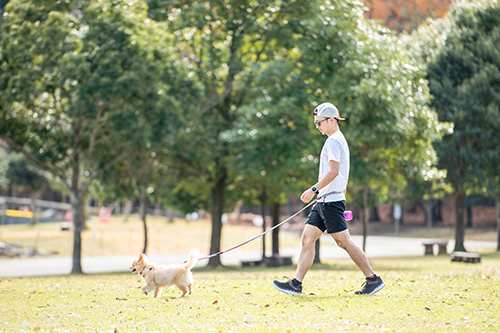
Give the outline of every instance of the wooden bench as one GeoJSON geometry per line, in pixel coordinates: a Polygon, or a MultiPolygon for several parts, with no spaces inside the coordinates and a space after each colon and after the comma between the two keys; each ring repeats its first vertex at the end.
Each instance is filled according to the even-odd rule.
{"type": "Polygon", "coordinates": [[[451,257],[451,261],[454,262],[476,263],[480,263],[481,262],[481,258],[479,254],[477,253],[465,252],[461,252],[457,251],[452,253],[451,257]]]}
{"type": "Polygon", "coordinates": [[[427,240],[422,243],[424,247],[424,255],[434,255],[434,248],[436,244],[438,248],[438,255],[442,255],[447,254],[447,250],[448,240],[427,240]]]}
{"type": "Polygon", "coordinates": [[[290,266],[292,265],[292,257],[290,256],[272,256],[270,257],[266,257],[264,263],[265,266],[268,267],[290,266]]]}

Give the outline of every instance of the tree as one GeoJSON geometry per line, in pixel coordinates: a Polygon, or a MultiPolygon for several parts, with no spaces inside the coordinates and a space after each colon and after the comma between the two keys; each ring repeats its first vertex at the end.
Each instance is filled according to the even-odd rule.
{"type": "MultiPolygon", "coordinates": [[[[443,47],[450,28],[450,22],[448,18],[440,19],[429,19],[409,34],[404,34],[400,36],[403,48],[409,50],[409,54],[413,59],[412,63],[422,71],[426,72],[429,64],[434,61],[443,47]]],[[[443,197],[447,194],[451,192],[451,187],[446,181],[446,171],[432,167],[426,171],[424,178],[419,174],[408,175],[406,187],[403,192],[399,191],[395,194],[395,198],[402,203],[412,204],[416,202],[421,204],[425,213],[426,224],[430,228],[433,224],[432,211],[435,200],[443,197]]],[[[442,122],[440,126],[445,126],[443,133],[452,129],[452,124],[442,122]]]]}
{"type": "MultiPolygon", "coordinates": [[[[174,33],[179,58],[191,71],[191,76],[194,82],[198,83],[202,90],[198,103],[185,105],[185,125],[181,128],[178,139],[178,148],[174,158],[182,164],[185,175],[189,175],[191,180],[183,190],[187,191],[196,189],[206,206],[211,209],[212,223],[210,254],[220,251],[222,226],[221,219],[224,210],[235,200],[234,183],[237,172],[234,166],[234,160],[238,153],[239,147],[233,147],[228,141],[228,135],[240,121],[240,110],[251,101],[249,96],[260,89],[255,79],[266,63],[279,58],[285,60],[295,47],[294,42],[301,34],[296,28],[304,18],[311,14],[312,2],[296,0],[284,2],[278,1],[259,2],[255,1],[199,1],[195,3],[187,3],[180,1],[148,0],[151,16],[167,25],[168,29],[174,33]]],[[[220,265],[220,257],[212,257],[209,262],[209,266],[220,265]]]]}
{"type": "MultiPolygon", "coordinates": [[[[129,152],[128,158],[121,161],[111,168],[106,169],[99,181],[105,189],[100,192],[106,197],[115,199],[139,200],[140,206],[139,214],[143,225],[144,241],[141,253],[147,253],[148,244],[147,210],[150,203],[159,202],[169,197],[167,193],[171,190],[172,183],[164,180],[172,178],[169,158],[171,142],[174,142],[175,130],[177,123],[175,113],[177,107],[160,98],[152,100],[143,100],[144,104],[141,109],[141,118],[136,121],[134,125],[130,125],[129,129],[133,134],[128,137],[125,148],[129,152]],[[162,188],[168,190],[163,192],[162,188]]],[[[170,80],[172,86],[163,88],[168,96],[174,95],[173,89],[177,86],[170,80]]],[[[179,74],[178,78],[183,77],[179,74]]]]}
{"type": "Polygon", "coordinates": [[[430,91],[433,97],[433,106],[438,113],[440,119],[454,124],[453,130],[435,145],[439,156],[439,165],[447,170],[447,179],[453,187],[456,207],[455,251],[465,251],[464,242],[464,200],[467,193],[482,191],[487,191],[499,198],[495,190],[499,188],[498,178],[500,161],[498,146],[500,139],[499,101],[500,79],[500,52],[498,48],[500,41],[500,7],[497,1],[471,4],[463,3],[454,8],[451,15],[452,25],[443,49],[434,61],[429,66],[430,91]]]}
{"type": "Polygon", "coordinates": [[[161,93],[156,86],[147,84],[155,74],[148,65],[150,61],[159,61],[160,55],[145,50],[155,37],[153,21],[147,20],[145,7],[139,2],[101,1],[31,2],[11,1],[6,8],[8,15],[4,17],[0,39],[0,87],[2,94],[0,101],[0,138],[4,139],[11,148],[21,153],[49,177],[60,182],[71,196],[74,228],[72,273],[81,273],[81,234],[84,225],[83,208],[90,184],[106,169],[127,158],[129,151],[122,148],[130,134],[129,127],[137,118],[142,106],[141,101],[154,98],[161,93]]]}
{"type": "Polygon", "coordinates": [[[321,18],[309,23],[311,35],[301,46],[303,66],[306,71],[310,94],[317,100],[333,102],[348,119],[341,127],[349,143],[351,155],[350,183],[348,187],[348,193],[355,205],[362,207],[363,234],[363,247],[365,249],[369,208],[376,203],[388,199],[390,194],[405,188],[407,175],[425,175],[432,166],[435,158],[432,142],[440,137],[441,126],[437,121],[436,114],[428,108],[429,96],[424,70],[412,64],[412,59],[399,40],[387,30],[363,18],[363,8],[361,4],[326,0],[321,18]]]}
{"type": "MultiPolygon", "coordinates": [[[[310,110],[305,111],[303,106],[307,104],[306,90],[300,71],[292,61],[281,60],[268,63],[265,68],[256,79],[256,83],[262,90],[251,93],[252,102],[241,108],[241,120],[238,126],[231,134],[230,142],[232,146],[241,147],[235,163],[239,173],[236,180],[237,186],[244,195],[246,201],[259,202],[262,207],[271,206],[272,227],[280,222],[280,207],[291,195],[296,196],[309,184],[303,180],[312,177],[316,170],[315,158],[308,159],[304,157],[311,148],[311,142],[308,138],[310,134],[311,121],[310,110]]],[[[272,234],[272,256],[279,256],[279,228],[275,228],[272,234]]]]}

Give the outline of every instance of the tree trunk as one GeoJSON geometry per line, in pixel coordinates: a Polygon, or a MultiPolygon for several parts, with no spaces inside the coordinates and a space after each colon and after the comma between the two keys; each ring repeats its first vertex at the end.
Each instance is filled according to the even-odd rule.
{"type": "Polygon", "coordinates": [[[426,223],[428,228],[432,228],[433,224],[432,207],[432,199],[430,199],[426,202],[424,202],[424,207],[425,217],[426,223]]]}
{"type": "Polygon", "coordinates": [[[33,225],[37,224],[38,221],[37,216],[37,210],[36,199],[36,195],[32,190],[31,197],[31,202],[30,202],[32,214],[31,224],[33,225]]]}
{"type": "Polygon", "coordinates": [[[500,251],[500,199],[497,198],[496,201],[496,212],[497,230],[497,251],[500,251]]]}
{"type": "MultiPolygon", "coordinates": [[[[263,189],[261,194],[260,197],[260,203],[262,222],[262,232],[264,233],[266,230],[266,215],[265,208],[267,197],[265,189],[263,189]]],[[[262,254],[261,258],[263,263],[266,258],[266,236],[265,233],[262,237],[262,254]]]]}
{"type": "Polygon", "coordinates": [[[363,219],[363,243],[362,248],[365,253],[366,251],[366,240],[367,238],[369,213],[370,209],[368,205],[368,200],[369,188],[364,188],[363,191],[363,209],[362,207],[363,213],[362,215],[363,219]]]}
{"type": "MultiPolygon", "coordinates": [[[[227,178],[227,171],[224,166],[220,166],[217,171],[217,176],[216,181],[212,189],[212,203],[211,212],[212,226],[211,230],[210,253],[211,254],[219,252],[221,248],[222,217],[225,197],[225,189],[227,178]]],[[[216,267],[221,265],[220,256],[216,256],[209,259],[208,266],[211,267],[216,267]]]]}
{"type": "Polygon", "coordinates": [[[469,228],[473,227],[473,218],[472,205],[470,204],[469,203],[466,207],[466,227],[469,228]]]}
{"type": "Polygon", "coordinates": [[[81,233],[83,229],[83,202],[81,194],[78,189],[73,189],[71,197],[73,228],[73,250],[72,267],[71,274],[79,274],[83,273],[81,263],[81,254],[82,246],[81,233]]]}
{"type": "MultiPolygon", "coordinates": [[[[272,256],[279,256],[279,232],[280,228],[278,226],[278,228],[272,230],[272,256]]],[[[279,203],[275,202],[276,203],[273,203],[271,208],[272,224],[273,227],[279,224],[280,222],[280,210],[281,206],[279,203]]]]}
{"type": "Polygon", "coordinates": [[[148,237],[147,216],[147,198],[146,194],[145,189],[142,185],[141,187],[140,192],[140,213],[141,219],[143,226],[144,241],[143,246],[142,253],[147,254],[148,244],[148,237]]]}
{"type": "Polygon", "coordinates": [[[454,251],[466,251],[464,244],[465,227],[464,220],[464,203],[465,195],[462,191],[458,191],[455,195],[455,208],[456,218],[455,222],[456,226],[455,231],[455,246],[454,251]]]}
{"type": "Polygon", "coordinates": [[[75,153],[75,155],[72,167],[71,192],[71,197],[73,228],[73,244],[72,267],[71,274],[79,274],[83,273],[81,263],[81,254],[82,246],[81,233],[83,229],[84,221],[83,222],[84,216],[83,208],[85,195],[82,192],[80,188],[80,168],[79,155],[75,153]]]}

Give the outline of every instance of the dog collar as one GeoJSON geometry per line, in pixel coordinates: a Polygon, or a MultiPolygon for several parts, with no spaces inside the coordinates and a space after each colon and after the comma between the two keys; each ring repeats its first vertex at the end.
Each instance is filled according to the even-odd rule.
{"type": "Polygon", "coordinates": [[[145,266],[141,272],[139,273],[142,277],[144,272],[147,268],[148,270],[149,271],[150,271],[155,267],[151,266],[145,266]]]}

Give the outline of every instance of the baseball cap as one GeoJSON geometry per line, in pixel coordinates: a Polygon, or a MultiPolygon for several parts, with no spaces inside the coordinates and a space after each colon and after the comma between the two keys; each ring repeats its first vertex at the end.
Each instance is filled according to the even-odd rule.
{"type": "Polygon", "coordinates": [[[313,114],[318,117],[333,118],[335,118],[339,120],[345,120],[345,118],[340,117],[338,109],[332,104],[327,102],[319,105],[314,109],[313,114]]]}

